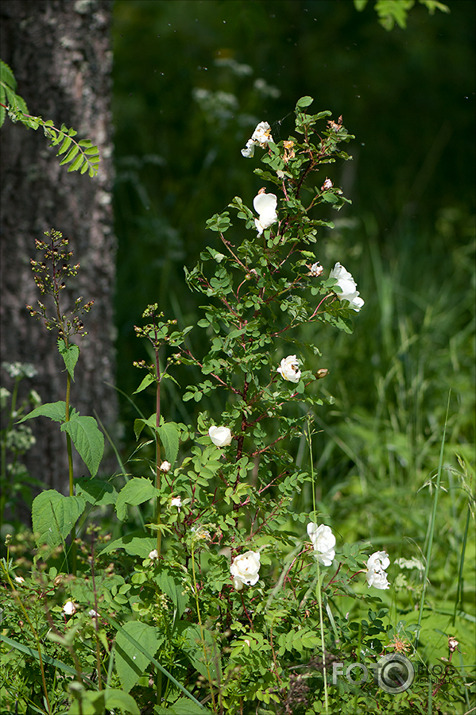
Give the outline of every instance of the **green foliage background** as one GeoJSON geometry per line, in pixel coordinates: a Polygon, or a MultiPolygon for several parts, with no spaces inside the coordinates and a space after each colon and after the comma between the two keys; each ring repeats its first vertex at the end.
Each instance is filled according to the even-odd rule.
{"type": "MultiPolygon", "coordinates": [[[[411,468],[418,431],[441,429],[449,387],[460,406],[455,440],[466,442],[471,435],[471,387],[472,255],[474,236],[475,97],[474,56],[475,5],[464,0],[450,3],[451,14],[430,13],[419,4],[409,12],[407,29],[383,30],[371,2],[359,13],[352,2],[297,0],[230,2],[226,0],[118,0],[114,5],[114,114],[116,145],[115,213],[119,247],[116,301],[118,332],[118,383],[129,395],[137,386],[140,376],[129,366],[141,353],[132,328],[145,304],[156,301],[167,316],[191,325],[200,318],[196,295],[186,292],[182,266],[190,267],[213,237],[205,228],[206,218],[223,209],[235,194],[249,203],[263,183],[250,172],[259,159],[244,160],[239,153],[259,120],[270,121],[276,141],[286,136],[292,125],[290,109],[300,95],[314,95],[316,109],[330,109],[357,138],[348,148],[354,162],[328,168],[330,178],[337,180],[354,204],[338,213],[329,210],[338,230],[323,235],[316,251],[326,267],[341,260],[355,276],[366,305],[359,317],[351,343],[319,344],[331,373],[325,385],[338,399],[333,415],[321,415],[328,426],[359,415],[360,441],[353,436],[343,451],[326,438],[317,447],[325,451],[327,471],[331,470],[330,451],[336,452],[337,473],[356,461],[362,444],[380,444],[380,420],[393,422],[392,432],[406,444],[391,448],[393,458],[411,468]],[[398,405],[402,400],[414,404],[412,425],[401,406],[402,424],[398,424],[398,405]],[[379,425],[375,426],[375,404],[382,406],[379,425]]],[[[171,381],[167,418],[189,420],[171,381]]],[[[178,374],[181,390],[194,379],[189,370],[178,374]]],[[[128,403],[123,403],[123,417],[133,416],[128,403]]]]}

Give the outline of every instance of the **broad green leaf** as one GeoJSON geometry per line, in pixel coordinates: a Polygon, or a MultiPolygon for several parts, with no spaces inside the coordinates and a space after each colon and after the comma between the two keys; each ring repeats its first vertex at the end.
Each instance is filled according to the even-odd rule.
{"type": "Polygon", "coordinates": [[[58,341],[58,348],[61,355],[64,361],[67,370],[72,380],[74,381],[74,369],[78,360],[80,352],[79,347],[74,344],[67,346],[64,340],[60,339],[58,341]]]}
{"type": "MultiPolygon", "coordinates": [[[[200,715],[204,713],[204,708],[195,704],[186,698],[181,698],[173,704],[174,705],[167,708],[159,706],[155,706],[154,715],[200,715]]],[[[206,712],[210,712],[207,708],[206,712]]]]}
{"type": "Polygon", "coordinates": [[[125,552],[133,556],[138,556],[141,558],[146,558],[151,551],[156,547],[157,542],[156,538],[145,536],[143,530],[132,532],[109,543],[101,552],[101,554],[110,553],[119,549],[124,549],[125,552]]]}
{"type": "Polygon", "coordinates": [[[112,484],[101,479],[85,477],[75,478],[76,492],[78,496],[82,496],[87,502],[95,505],[96,506],[102,506],[115,504],[117,497],[117,493],[112,484]]]}
{"type": "Polygon", "coordinates": [[[75,700],[67,712],[67,715],[104,715],[105,712],[117,712],[112,708],[118,708],[123,715],[140,715],[140,710],[132,696],[120,690],[108,688],[106,690],[98,691],[89,690],[81,692],[79,700],[75,700]]]}
{"type": "Polygon", "coordinates": [[[116,636],[115,663],[118,676],[125,691],[129,692],[143,674],[164,639],[160,634],[158,628],[149,625],[138,621],[128,621],[116,636]],[[150,654],[150,658],[142,652],[127,638],[126,633],[139,643],[146,652],[150,654]]]}
{"type": "Polygon", "coordinates": [[[158,430],[160,440],[164,448],[166,459],[173,465],[177,457],[179,445],[179,432],[175,423],[169,422],[161,425],[158,430]]]}
{"type": "Polygon", "coordinates": [[[65,422],[65,417],[66,403],[63,401],[59,401],[54,403],[48,403],[41,405],[33,410],[17,422],[20,423],[30,419],[42,416],[47,417],[53,421],[60,422],[65,422]]]}
{"type": "Polygon", "coordinates": [[[33,530],[38,545],[46,544],[52,549],[64,541],[83,512],[85,507],[85,500],[79,496],[65,496],[55,490],[45,490],[34,499],[32,507],[32,520],[33,530]]]}
{"type": "Polygon", "coordinates": [[[207,679],[209,670],[212,679],[218,679],[220,668],[220,655],[213,636],[211,632],[204,628],[201,630],[198,624],[193,624],[185,630],[183,634],[186,638],[183,649],[195,669],[207,679]],[[208,661],[208,670],[207,665],[206,661],[208,661]]]}
{"type": "Polygon", "coordinates": [[[62,424],[61,430],[69,434],[74,445],[87,467],[92,477],[94,477],[98,470],[104,451],[104,436],[99,429],[96,421],[93,417],[87,416],[82,416],[76,413],[71,415],[70,420],[62,424]]]}
{"type": "Polygon", "coordinates": [[[116,510],[118,518],[122,521],[127,517],[127,505],[137,506],[157,496],[158,491],[149,479],[142,477],[135,477],[128,482],[120,491],[116,501],[116,510]]]}
{"type": "Polygon", "coordinates": [[[181,617],[188,603],[188,594],[184,590],[181,583],[176,581],[171,574],[164,571],[158,574],[156,578],[156,582],[160,589],[171,599],[174,604],[174,607],[177,612],[177,618],[181,617]]]}

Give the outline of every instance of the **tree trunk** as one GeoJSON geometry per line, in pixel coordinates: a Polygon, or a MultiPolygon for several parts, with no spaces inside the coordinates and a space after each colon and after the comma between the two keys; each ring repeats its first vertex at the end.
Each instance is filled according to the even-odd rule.
{"type": "MultiPolygon", "coordinates": [[[[90,313],[83,318],[88,335],[79,344],[81,351],[71,395],[71,404],[83,414],[93,415],[95,410],[102,423],[110,428],[117,416],[115,392],[110,385],[114,382],[114,336],[112,303],[115,259],[115,242],[112,226],[111,190],[112,178],[112,149],[110,95],[112,55],[110,45],[111,3],[107,0],[2,0],[0,6],[2,59],[10,66],[17,80],[17,93],[25,99],[30,113],[77,130],[79,138],[88,138],[98,146],[101,158],[98,176],[93,179],[60,166],[41,129],[32,131],[7,119],[0,131],[2,166],[2,231],[0,236],[2,297],[0,313],[1,325],[0,355],[2,361],[19,361],[32,363],[40,374],[26,387],[35,388],[44,402],[65,400],[65,369],[56,349],[55,336],[29,315],[26,304],[36,305],[39,294],[34,283],[29,261],[35,254],[34,240],[53,227],[70,239],[70,249],[74,251],[73,261],[81,266],[69,299],[83,295],[85,302],[93,298],[95,303],[90,313]]],[[[37,441],[25,459],[30,475],[39,479],[44,488],[54,488],[67,493],[67,480],[65,436],[56,425],[43,417],[30,423],[37,441]]],[[[79,461],[76,475],[86,474],[86,467],[79,461]]],[[[2,383],[10,386],[2,369],[2,383]]]]}

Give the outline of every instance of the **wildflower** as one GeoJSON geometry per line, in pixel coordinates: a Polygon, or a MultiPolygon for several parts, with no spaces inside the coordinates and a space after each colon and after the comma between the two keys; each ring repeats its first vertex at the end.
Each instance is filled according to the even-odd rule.
{"type": "Polygon", "coordinates": [[[385,551],[379,551],[374,553],[367,559],[367,572],[366,576],[368,585],[370,587],[374,587],[381,590],[385,590],[389,588],[389,584],[386,571],[390,563],[390,559],[385,551]]]}
{"type": "Polygon", "coordinates": [[[250,550],[234,558],[231,564],[230,570],[233,577],[234,586],[236,590],[241,590],[244,584],[249,585],[255,585],[259,579],[260,559],[260,552],[255,552],[250,550]]]}
{"type": "Polygon", "coordinates": [[[301,372],[299,368],[299,362],[296,355],[291,355],[287,357],[282,359],[280,365],[277,370],[285,380],[292,381],[290,382],[297,383],[301,376],[301,372]]]}
{"type": "Polygon", "coordinates": [[[337,262],[330,273],[330,278],[336,279],[337,283],[336,287],[340,288],[340,292],[336,293],[339,300],[345,300],[349,302],[352,309],[358,312],[364,304],[364,300],[359,297],[356,284],[351,274],[338,262],[337,262]]]}
{"type": "Polygon", "coordinates": [[[171,467],[171,466],[170,462],[166,461],[163,461],[160,465],[160,471],[166,473],[170,471],[171,467]]]}
{"type": "Polygon", "coordinates": [[[329,526],[322,524],[319,527],[315,522],[310,522],[307,527],[307,531],[315,551],[318,561],[325,566],[331,566],[335,556],[335,548],[336,540],[329,526]]]}
{"type": "Polygon", "coordinates": [[[251,138],[247,142],[245,148],[240,151],[245,158],[250,158],[254,156],[255,146],[259,145],[260,147],[265,148],[270,141],[272,142],[273,138],[271,134],[271,126],[266,122],[260,122],[256,127],[251,138]]]}
{"type": "Polygon", "coordinates": [[[176,507],[178,507],[177,508],[179,512],[182,504],[180,495],[176,497],[173,497],[171,500],[171,506],[176,507]]]}
{"type": "Polygon", "coordinates": [[[320,262],[316,262],[311,265],[309,274],[313,277],[318,277],[322,274],[324,269],[323,266],[321,266],[320,262]]]}
{"type": "Polygon", "coordinates": [[[69,600],[64,604],[63,609],[63,611],[66,615],[70,616],[75,614],[77,610],[76,604],[73,601],[69,600]]]}
{"type": "Polygon", "coordinates": [[[264,189],[261,189],[255,197],[253,201],[254,210],[259,214],[259,218],[255,220],[255,225],[258,231],[258,235],[262,234],[264,230],[270,226],[278,220],[276,210],[277,202],[277,198],[275,194],[266,194],[264,189]]]}
{"type": "Polygon", "coordinates": [[[228,427],[220,426],[210,426],[208,433],[213,443],[214,444],[219,447],[223,447],[229,445],[232,440],[232,433],[228,427]]]}
{"type": "Polygon", "coordinates": [[[456,638],[450,636],[448,639],[448,645],[450,653],[453,653],[457,648],[460,642],[456,640],[456,638]]]}
{"type": "Polygon", "coordinates": [[[21,576],[16,576],[15,578],[14,576],[14,581],[20,585],[24,584],[25,583],[25,579],[21,576]]]}
{"type": "Polygon", "coordinates": [[[155,549],[148,553],[148,558],[152,560],[158,559],[159,555],[157,549],[155,549]]]}
{"type": "Polygon", "coordinates": [[[97,618],[99,614],[93,609],[90,609],[88,613],[88,615],[92,618],[97,618]]]}
{"type": "Polygon", "coordinates": [[[334,186],[333,185],[332,181],[328,178],[326,178],[322,186],[321,187],[321,191],[325,191],[330,189],[334,186]]]}

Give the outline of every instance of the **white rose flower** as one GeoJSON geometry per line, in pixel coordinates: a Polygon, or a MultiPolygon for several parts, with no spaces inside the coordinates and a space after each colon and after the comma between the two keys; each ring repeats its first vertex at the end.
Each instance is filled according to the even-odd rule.
{"type": "Polygon", "coordinates": [[[258,235],[262,234],[264,230],[270,226],[278,220],[277,213],[276,214],[277,198],[275,194],[266,194],[262,189],[255,197],[253,201],[253,206],[255,210],[259,215],[259,219],[255,219],[255,225],[258,231],[258,235]]]}
{"type": "Polygon", "coordinates": [[[249,141],[248,139],[246,146],[241,151],[242,156],[246,158],[252,158],[254,155],[255,147],[255,143],[251,138],[249,141]]]}
{"type": "Polygon", "coordinates": [[[390,559],[385,551],[379,551],[374,553],[367,559],[367,572],[366,576],[368,587],[374,587],[378,589],[385,590],[389,588],[389,583],[385,569],[387,569],[390,563],[390,559]]]}
{"type": "Polygon", "coordinates": [[[370,556],[367,561],[367,568],[374,570],[386,570],[390,564],[390,560],[387,553],[384,551],[377,551],[370,556]]]}
{"type": "Polygon", "coordinates": [[[348,301],[352,309],[358,312],[364,304],[364,300],[359,297],[356,284],[351,274],[338,262],[337,262],[330,273],[330,278],[335,278],[337,281],[337,286],[341,291],[336,293],[339,299],[348,301]]]}
{"type": "Polygon", "coordinates": [[[335,557],[335,548],[336,540],[329,526],[322,524],[318,526],[315,522],[310,522],[307,527],[307,531],[315,551],[318,561],[325,566],[331,566],[335,557]]]}
{"type": "Polygon", "coordinates": [[[69,600],[64,604],[63,609],[63,611],[66,615],[70,616],[75,614],[77,609],[76,605],[73,601],[69,600]]]}
{"type": "Polygon", "coordinates": [[[159,555],[157,549],[155,549],[148,553],[148,558],[152,560],[157,559],[159,555]]]}
{"type": "Polygon", "coordinates": [[[234,558],[231,564],[230,570],[234,580],[234,586],[236,590],[241,590],[244,584],[249,585],[255,585],[259,579],[260,559],[260,552],[255,552],[250,550],[234,558]]]}
{"type": "Polygon", "coordinates": [[[232,433],[228,427],[220,426],[210,426],[208,433],[212,441],[216,446],[221,447],[227,446],[231,443],[232,439],[232,433]]]}
{"type": "Polygon", "coordinates": [[[160,471],[166,473],[170,471],[171,467],[171,466],[170,462],[166,461],[163,461],[160,465],[160,471]]]}
{"type": "Polygon", "coordinates": [[[171,500],[171,506],[176,507],[178,507],[177,508],[179,512],[182,504],[180,495],[177,497],[173,497],[171,500]]]}
{"type": "Polygon", "coordinates": [[[271,133],[271,128],[268,122],[263,121],[258,124],[255,129],[250,140],[258,144],[264,149],[271,140],[272,143],[273,139],[271,133]]]}
{"type": "Polygon", "coordinates": [[[299,362],[296,355],[291,355],[287,357],[282,359],[280,363],[280,367],[277,368],[277,370],[285,380],[292,381],[290,382],[297,383],[301,376],[301,372],[299,368],[299,362]]]}
{"type": "Polygon", "coordinates": [[[271,133],[271,126],[266,122],[260,122],[255,129],[251,138],[247,142],[245,148],[241,150],[241,154],[246,158],[250,158],[254,156],[255,146],[259,145],[263,148],[265,148],[269,142],[273,140],[271,133]]]}

